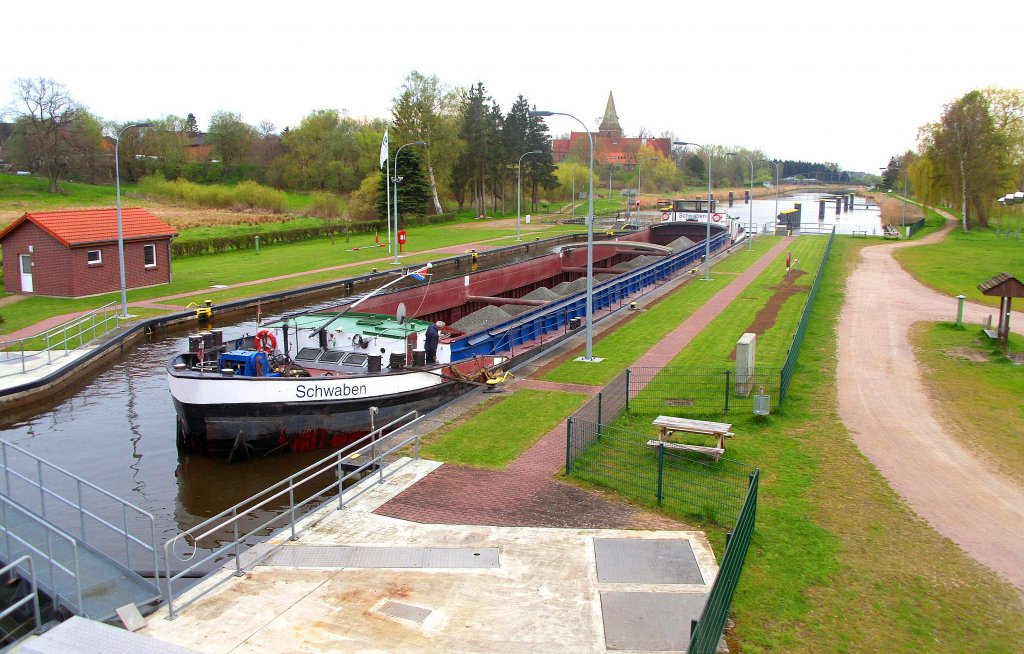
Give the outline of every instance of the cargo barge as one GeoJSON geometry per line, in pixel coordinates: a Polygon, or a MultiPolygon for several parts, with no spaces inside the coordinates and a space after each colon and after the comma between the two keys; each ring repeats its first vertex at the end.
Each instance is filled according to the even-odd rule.
{"type": "MultiPolygon", "coordinates": [[[[341,447],[410,411],[429,412],[476,385],[491,381],[513,362],[561,340],[581,326],[586,314],[586,245],[562,246],[529,260],[436,280],[428,269],[402,271],[378,292],[404,280],[424,280],[401,290],[349,297],[324,310],[287,315],[261,326],[259,333],[225,341],[191,339],[189,352],[176,355],[167,364],[169,387],[176,411],[178,447],[185,451],[233,458],[257,454],[341,447]],[[434,351],[428,332],[442,322],[434,351]]],[[[640,231],[608,237],[594,243],[593,317],[614,308],[657,282],[694,268],[703,258],[705,225],[691,222],[670,222],[640,231]]],[[[712,225],[711,252],[729,247],[740,234],[726,225],[712,225]]]]}

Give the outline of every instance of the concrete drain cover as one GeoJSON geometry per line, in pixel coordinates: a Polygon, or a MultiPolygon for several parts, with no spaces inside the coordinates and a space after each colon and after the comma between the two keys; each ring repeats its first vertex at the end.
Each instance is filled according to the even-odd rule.
{"type": "Polygon", "coordinates": [[[610,592],[600,592],[606,647],[611,650],[658,651],[682,651],[688,649],[691,619],[699,619],[708,596],[702,593],[610,592]]]}
{"type": "Polygon", "coordinates": [[[432,611],[428,609],[398,602],[392,601],[387,601],[377,612],[393,617],[411,621],[422,624],[432,611]]]}
{"type": "Polygon", "coordinates": [[[498,548],[423,548],[411,547],[317,546],[286,545],[279,548],[263,560],[259,565],[270,566],[347,568],[500,568],[498,548]]]}
{"type": "Polygon", "coordinates": [[[664,584],[703,584],[704,580],[689,542],[685,540],[653,539],[607,539],[595,538],[594,542],[599,582],[604,583],[664,584]]]}

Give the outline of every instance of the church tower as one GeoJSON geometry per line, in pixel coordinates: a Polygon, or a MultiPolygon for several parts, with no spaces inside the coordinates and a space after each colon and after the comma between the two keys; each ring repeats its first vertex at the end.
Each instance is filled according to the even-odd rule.
{"type": "Polygon", "coordinates": [[[615,138],[620,138],[622,135],[622,129],[619,123],[616,111],[612,92],[609,92],[609,97],[602,121],[599,127],[599,135],[604,137],[615,138]]]}

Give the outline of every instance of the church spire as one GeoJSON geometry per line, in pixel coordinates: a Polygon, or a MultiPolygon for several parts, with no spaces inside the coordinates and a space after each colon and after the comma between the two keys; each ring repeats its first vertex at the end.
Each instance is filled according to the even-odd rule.
{"type": "Polygon", "coordinates": [[[616,111],[612,92],[610,91],[603,119],[599,127],[599,131],[601,135],[611,137],[621,137],[622,129],[618,121],[618,117],[616,111]]]}

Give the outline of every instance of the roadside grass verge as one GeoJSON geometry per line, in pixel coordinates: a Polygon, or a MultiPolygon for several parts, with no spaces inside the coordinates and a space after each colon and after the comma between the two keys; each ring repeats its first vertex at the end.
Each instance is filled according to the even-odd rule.
{"type": "Polygon", "coordinates": [[[976,286],[1003,271],[1019,277],[1024,276],[1024,239],[996,237],[994,230],[975,229],[965,234],[956,226],[941,242],[910,248],[899,249],[893,254],[898,262],[920,282],[949,296],[964,295],[971,301],[991,306],[998,307],[998,298],[983,296],[976,286]]]}
{"type": "MultiPolygon", "coordinates": [[[[860,247],[871,243],[838,238],[816,300],[785,407],[765,419],[733,412],[726,416],[737,436],[729,440],[727,457],[762,469],[757,527],[732,607],[737,626],[727,637],[733,652],[895,652],[949,651],[1014,652],[1024,640],[1024,605],[1018,592],[919,519],[859,451],[839,419],[836,395],[835,335],[847,275],[851,272],[860,247]]],[[[735,341],[735,333],[720,342],[704,334],[729,330],[726,322],[743,323],[727,311],[687,348],[677,361],[705,360],[691,350],[721,361],[735,341]]],[[[626,416],[620,425],[639,434],[654,435],[653,412],[626,416]]],[[[710,526],[707,533],[720,557],[724,550],[724,528],[710,526]]],[[[666,515],[692,521],[693,514],[674,514],[669,506],[666,515]]],[[[650,505],[653,498],[639,500],[650,505]]]]}
{"type": "MultiPolygon", "coordinates": [[[[945,424],[953,426],[952,434],[959,442],[1019,484],[1024,484],[1024,408],[1024,367],[1015,365],[1001,354],[986,335],[976,328],[958,328],[952,323],[923,323],[915,326],[911,336],[916,358],[924,369],[922,380],[945,424]]],[[[1010,352],[1024,350],[1024,338],[1011,333],[1010,352]]]]}
{"type": "Polygon", "coordinates": [[[420,453],[425,458],[459,464],[494,469],[502,469],[524,452],[585,402],[587,397],[581,394],[527,389],[518,389],[512,393],[498,396],[490,400],[483,409],[468,419],[457,424],[439,438],[424,446],[420,453]]]}

